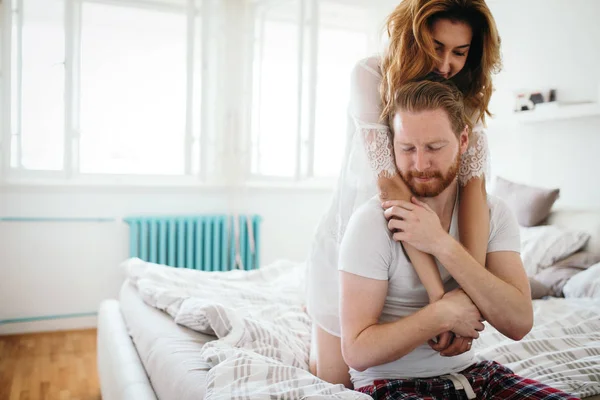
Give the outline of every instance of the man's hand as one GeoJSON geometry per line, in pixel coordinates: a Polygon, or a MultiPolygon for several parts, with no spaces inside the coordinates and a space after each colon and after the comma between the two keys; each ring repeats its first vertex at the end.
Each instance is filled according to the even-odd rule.
{"type": "Polygon", "coordinates": [[[455,335],[465,339],[473,338],[475,339],[479,337],[479,332],[484,330],[483,318],[478,309],[465,292],[461,289],[456,289],[445,294],[442,299],[435,303],[441,308],[441,317],[445,319],[450,331],[454,332],[455,335]]]}
{"type": "Polygon", "coordinates": [[[387,201],[383,203],[385,217],[388,219],[388,228],[394,232],[393,237],[394,240],[408,243],[419,250],[426,253],[432,254],[442,241],[447,234],[442,227],[438,215],[426,204],[413,197],[412,202],[400,201],[387,201]]]}

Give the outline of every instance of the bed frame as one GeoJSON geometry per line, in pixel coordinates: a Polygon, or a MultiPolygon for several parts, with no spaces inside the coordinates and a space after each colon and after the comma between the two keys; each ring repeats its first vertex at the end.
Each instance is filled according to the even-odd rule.
{"type": "Polygon", "coordinates": [[[117,300],[110,299],[102,302],[99,309],[97,337],[97,360],[102,399],[107,400],[157,400],[156,396],[133,342],[129,334],[117,300]]]}

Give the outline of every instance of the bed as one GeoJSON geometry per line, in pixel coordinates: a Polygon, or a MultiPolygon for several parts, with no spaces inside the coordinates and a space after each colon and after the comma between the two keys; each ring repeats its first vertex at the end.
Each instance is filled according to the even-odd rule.
{"type": "MultiPolygon", "coordinates": [[[[310,346],[310,321],[302,309],[303,291],[298,284],[304,277],[302,264],[282,261],[255,271],[234,271],[230,273],[201,273],[197,271],[164,267],[131,258],[124,263],[127,275],[118,300],[106,300],[100,305],[98,327],[98,365],[102,395],[105,400],[128,399],[211,399],[252,398],[369,399],[362,394],[320,381],[308,372],[308,359],[310,346]]],[[[576,394],[582,398],[600,400],[600,298],[549,298],[534,301],[535,317],[534,329],[520,342],[512,342],[488,326],[475,345],[478,358],[493,359],[507,365],[520,374],[576,394]]],[[[600,254],[600,212],[570,211],[554,211],[547,223],[566,229],[583,229],[591,235],[584,249],[600,254]]]]}

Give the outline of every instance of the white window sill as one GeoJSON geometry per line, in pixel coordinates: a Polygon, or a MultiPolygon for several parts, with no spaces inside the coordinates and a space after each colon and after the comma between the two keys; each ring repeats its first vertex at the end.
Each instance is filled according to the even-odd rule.
{"type": "Polygon", "coordinates": [[[7,177],[0,183],[0,192],[64,192],[101,191],[120,192],[127,191],[160,192],[189,192],[201,190],[212,191],[222,191],[234,189],[254,191],[258,190],[321,191],[333,191],[336,181],[335,179],[314,179],[299,181],[273,180],[261,180],[255,179],[237,184],[220,183],[216,181],[210,182],[201,181],[198,177],[166,176],[149,177],[145,176],[99,176],[75,178],[71,179],[52,177],[43,178],[30,176],[31,177],[7,177]]]}
{"type": "Polygon", "coordinates": [[[335,188],[336,180],[334,179],[309,179],[300,181],[270,180],[261,180],[256,179],[247,181],[243,187],[254,189],[280,189],[287,190],[285,189],[294,190],[316,190],[331,191],[335,188]]]}

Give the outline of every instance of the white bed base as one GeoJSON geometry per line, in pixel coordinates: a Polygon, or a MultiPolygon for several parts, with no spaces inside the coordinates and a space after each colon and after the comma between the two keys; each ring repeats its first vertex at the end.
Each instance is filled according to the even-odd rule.
{"type": "Polygon", "coordinates": [[[156,396],[136,349],[128,333],[127,328],[120,309],[119,302],[111,299],[102,302],[99,309],[97,339],[97,362],[102,398],[104,400],[157,400],[156,396]]]}

